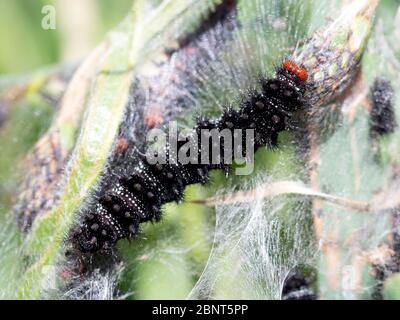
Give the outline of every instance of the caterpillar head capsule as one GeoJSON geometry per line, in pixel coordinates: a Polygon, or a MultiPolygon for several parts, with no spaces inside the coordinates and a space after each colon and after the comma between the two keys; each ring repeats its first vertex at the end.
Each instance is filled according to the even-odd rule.
{"type": "Polygon", "coordinates": [[[283,61],[282,68],[285,70],[295,75],[298,79],[299,80],[303,82],[306,82],[308,77],[308,74],[306,69],[300,66],[293,61],[292,60],[288,60],[284,62],[283,61]]]}
{"type": "Polygon", "coordinates": [[[262,79],[263,94],[272,101],[276,99],[280,101],[279,105],[276,105],[275,108],[286,112],[292,112],[297,110],[306,105],[306,101],[304,96],[307,86],[307,82],[308,74],[306,69],[300,66],[291,60],[287,60],[280,66],[276,70],[276,77],[269,79],[262,79]]]}

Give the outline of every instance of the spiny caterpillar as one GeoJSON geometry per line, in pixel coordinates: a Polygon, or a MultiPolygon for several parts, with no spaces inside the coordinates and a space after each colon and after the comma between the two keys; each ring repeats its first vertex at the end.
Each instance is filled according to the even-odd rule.
{"type": "Polygon", "coordinates": [[[390,83],[387,79],[381,77],[377,77],[372,85],[370,97],[371,102],[370,121],[370,133],[372,137],[379,137],[393,132],[397,126],[394,109],[393,102],[394,92],[392,87],[390,83]]]}
{"type": "MultiPolygon", "coordinates": [[[[206,184],[209,179],[209,169],[227,169],[224,159],[225,154],[221,152],[220,164],[184,164],[178,163],[158,164],[150,165],[143,156],[135,167],[107,189],[94,205],[92,211],[84,214],[81,224],[74,231],[72,237],[74,241],[83,252],[95,252],[102,249],[108,250],[120,239],[138,236],[140,223],[148,221],[158,221],[161,217],[161,206],[169,202],[182,200],[184,188],[188,185],[198,183],[206,184]]],[[[261,91],[248,94],[242,101],[239,109],[226,108],[221,117],[216,120],[200,119],[193,131],[198,132],[203,129],[233,130],[238,129],[255,129],[253,142],[255,152],[261,146],[273,147],[277,146],[278,134],[289,128],[289,124],[294,112],[303,108],[307,103],[304,94],[306,90],[307,71],[292,61],[285,61],[282,66],[277,68],[275,77],[270,79],[260,78],[261,91]]],[[[222,149],[225,141],[219,145],[222,149]]],[[[140,159],[140,152],[136,155],[140,159]]],[[[168,144],[164,147],[169,150],[168,144]]]]}

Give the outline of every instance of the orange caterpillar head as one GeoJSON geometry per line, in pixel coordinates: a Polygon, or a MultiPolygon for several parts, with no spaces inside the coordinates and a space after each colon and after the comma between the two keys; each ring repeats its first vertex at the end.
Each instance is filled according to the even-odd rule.
{"type": "Polygon", "coordinates": [[[302,81],[306,81],[308,77],[308,74],[306,69],[297,65],[294,61],[288,60],[283,62],[282,66],[284,69],[289,71],[293,73],[302,81]]]}

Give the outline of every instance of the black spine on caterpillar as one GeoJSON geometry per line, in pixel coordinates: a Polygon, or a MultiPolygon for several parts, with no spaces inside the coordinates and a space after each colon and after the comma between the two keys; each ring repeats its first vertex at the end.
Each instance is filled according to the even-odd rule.
{"type": "Polygon", "coordinates": [[[371,103],[370,120],[370,133],[372,137],[380,137],[389,134],[393,132],[397,126],[393,104],[394,92],[389,80],[381,77],[376,78],[372,86],[370,96],[371,103]]]}
{"type": "MultiPolygon", "coordinates": [[[[97,201],[92,211],[84,215],[81,225],[72,235],[74,241],[83,252],[95,252],[102,249],[108,250],[120,239],[138,236],[140,223],[148,221],[158,221],[161,217],[161,206],[169,202],[182,200],[184,188],[188,185],[198,183],[206,183],[209,179],[209,171],[213,169],[226,169],[230,166],[224,162],[224,154],[221,150],[221,161],[217,164],[189,164],[149,164],[144,157],[134,169],[128,175],[109,187],[105,194],[97,201]]],[[[194,131],[198,132],[202,129],[232,130],[237,129],[254,129],[254,152],[261,146],[273,147],[277,146],[279,132],[286,130],[294,112],[304,107],[306,103],[304,96],[306,88],[307,72],[292,61],[286,61],[281,67],[277,68],[275,77],[270,79],[260,79],[261,91],[249,94],[242,102],[238,109],[227,108],[219,119],[213,121],[200,118],[194,131]]],[[[165,149],[170,149],[168,144],[165,149]]],[[[220,148],[224,147],[222,142],[220,148]]]]}

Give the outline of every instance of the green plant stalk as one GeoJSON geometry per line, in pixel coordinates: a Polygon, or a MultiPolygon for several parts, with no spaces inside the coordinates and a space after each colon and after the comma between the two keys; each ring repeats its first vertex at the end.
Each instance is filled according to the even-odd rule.
{"type": "MultiPolygon", "coordinates": [[[[351,194],[354,198],[370,196],[371,190],[360,190],[352,185],[357,179],[357,172],[351,173],[354,168],[358,166],[357,159],[350,158],[345,161],[331,161],[337,158],[330,151],[335,149],[340,141],[339,145],[350,144],[354,128],[352,123],[345,125],[335,135],[340,138],[330,140],[325,148],[320,151],[320,143],[319,130],[333,125],[320,120],[333,111],[327,105],[344,94],[354,82],[360,62],[372,29],[373,17],[378,1],[365,1],[351,1],[349,6],[343,8],[342,13],[332,24],[325,29],[315,33],[314,37],[295,55],[295,59],[302,63],[309,72],[310,87],[308,94],[311,102],[313,122],[311,126],[311,154],[310,161],[311,167],[310,178],[313,189],[319,190],[321,185],[331,186],[331,192],[338,193],[344,190],[352,190],[351,194]],[[348,172],[353,179],[340,179],[330,172],[348,172]],[[323,163],[322,167],[317,165],[323,163]]],[[[360,297],[365,293],[361,289],[366,287],[371,280],[367,273],[368,267],[365,260],[361,259],[360,247],[358,252],[354,247],[346,245],[354,234],[356,226],[366,221],[352,212],[344,212],[325,204],[321,204],[318,200],[313,200],[313,206],[314,226],[317,239],[319,241],[322,255],[319,267],[319,291],[321,298],[353,298],[360,297]]],[[[340,152],[336,150],[337,155],[343,154],[352,155],[352,150],[344,147],[340,152]]]]}

